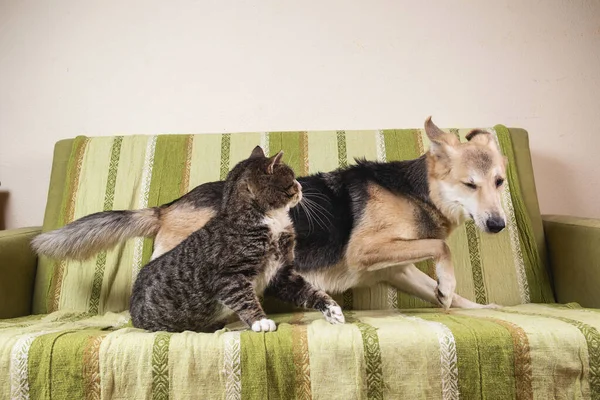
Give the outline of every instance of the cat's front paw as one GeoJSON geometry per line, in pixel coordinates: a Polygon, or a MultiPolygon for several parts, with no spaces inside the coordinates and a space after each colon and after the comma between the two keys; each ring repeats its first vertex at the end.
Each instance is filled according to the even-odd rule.
{"type": "Polygon", "coordinates": [[[275,323],[272,319],[263,318],[263,319],[256,321],[251,325],[251,329],[256,332],[271,332],[276,331],[277,328],[275,323]]]}
{"type": "Polygon", "coordinates": [[[332,324],[345,324],[345,318],[342,311],[341,307],[334,303],[327,306],[323,313],[326,320],[332,324]]]}

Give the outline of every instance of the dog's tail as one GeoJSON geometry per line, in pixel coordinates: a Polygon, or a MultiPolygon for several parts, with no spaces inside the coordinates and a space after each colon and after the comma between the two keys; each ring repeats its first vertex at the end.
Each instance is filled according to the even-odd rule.
{"type": "Polygon", "coordinates": [[[101,251],[110,249],[118,243],[130,238],[144,236],[155,236],[160,228],[160,213],[159,208],[146,208],[148,209],[98,212],[81,218],[61,228],[38,235],[32,241],[32,247],[38,253],[53,258],[62,259],[66,258],[80,260],[84,260],[101,251]]]}

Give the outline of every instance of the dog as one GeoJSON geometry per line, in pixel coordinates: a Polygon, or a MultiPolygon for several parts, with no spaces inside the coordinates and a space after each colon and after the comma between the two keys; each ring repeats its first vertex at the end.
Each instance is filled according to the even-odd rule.
{"type": "MultiPolygon", "coordinates": [[[[297,235],[296,270],[315,286],[330,293],[339,293],[351,288],[368,286],[385,282],[404,292],[445,308],[482,308],[496,306],[475,303],[454,293],[456,282],[449,248],[445,241],[451,232],[467,219],[472,219],[481,232],[498,233],[505,227],[506,219],[501,203],[501,193],[506,177],[506,162],[490,132],[475,129],[468,134],[466,143],[461,143],[455,135],[441,131],[429,117],[425,122],[425,131],[431,143],[427,152],[417,159],[384,163],[360,160],[355,165],[298,179],[304,189],[305,199],[290,212],[297,235]],[[413,263],[429,259],[434,260],[437,282],[416,267],[413,263]]],[[[212,218],[220,207],[223,182],[211,182],[199,186],[180,198],[159,207],[137,210],[99,212],[79,219],[57,230],[45,233],[34,238],[32,245],[37,252],[55,258],[85,259],[126,239],[139,236],[156,237],[152,259],[170,250],[212,218]]]]}

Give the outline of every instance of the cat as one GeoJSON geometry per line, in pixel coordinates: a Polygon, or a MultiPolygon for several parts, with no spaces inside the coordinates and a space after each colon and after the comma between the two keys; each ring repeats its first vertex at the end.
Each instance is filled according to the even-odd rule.
{"type": "Polygon", "coordinates": [[[302,307],[318,309],[332,325],[345,322],[341,308],[328,294],[315,288],[294,270],[295,233],[288,211],[302,200],[302,189],[291,168],[281,161],[283,152],[267,159],[261,147],[256,146],[249,158],[237,164],[227,176],[220,211],[213,219],[170,251],[151,261],[141,270],[133,286],[130,309],[133,326],[151,331],[180,331],[212,332],[224,326],[224,321],[234,313],[255,332],[276,331],[276,324],[267,317],[257,297],[263,293],[302,307]]]}

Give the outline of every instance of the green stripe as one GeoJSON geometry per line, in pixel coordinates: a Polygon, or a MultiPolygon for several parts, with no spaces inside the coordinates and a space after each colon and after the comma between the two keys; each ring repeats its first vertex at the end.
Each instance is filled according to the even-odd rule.
{"type": "Polygon", "coordinates": [[[66,211],[72,195],[77,188],[73,187],[77,165],[78,156],[82,150],[83,151],[82,147],[87,142],[88,138],[84,136],[79,136],[74,139],[73,150],[69,159],[69,163],[67,171],[66,187],[64,191],[63,200],[60,211],[58,222],[58,228],[63,226],[69,221],[66,221],[66,211]]]}
{"type": "MultiPolygon", "coordinates": [[[[121,149],[121,145],[123,140],[123,136],[118,136],[114,138],[111,150],[111,156],[110,161],[104,201],[103,211],[108,211],[113,209],[116,182],[121,149]]],[[[101,251],[96,258],[96,265],[89,302],[89,312],[97,315],[100,301],[100,297],[106,262],[106,251],[101,251]]]]}
{"type": "Polygon", "coordinates": [[[469,316],[463,316],[438,313],[414,313],[417,317],[427,320],[442,323],[450,329],[455,339],[458,367],[460,397],[468,399],[482,398],[484,392],[489,399],[503,399],[516,398],[516,384],[514,376],[514,363],[513,340],[509,331],[504,327],[489,320],[473,318],[469,316]]]}
{"type": "Polygon", "coordinates": [[[223,134],[221,138],[221,156],[220,179],[225,180],[227,176],[230,169],[230,152],[231,134],[223,134]]]}
{"type": "Polygon", "coordinates": [[[549,318],[562,321],[576,327],[581,332],[585,339],[587,344],[589,357],[589,367],[590,371],[589,378],[592,395],[593,400],[600,400],[600,334],[596,328],[580,321],[569,318],[545,314],[539,313],[509,310],[501,308],[497,310],[504,313],[526,315],[549,318]]]}
{"type": "MultiPolygon", "coordinates": [[[[56,228],[63,227],[66,223],[66,210],[70,200],[72,192],[78,188],[73,188],[75,179],[76,168],[78,156],[88,138],[85,136],[79,136],[74,139],[73,144],[72,151],[69,158],[65,182],[66,182],[64,190],[56,228]]],[[[61,261],[57,260],[52,260],[54,261],[48,262],[49,268],[47,269],[46,302],[44,305],[42,312],[57,311],[52,309],[53,297],[53,291],[57,277],[56,274],[56,268],[61,261]]]]}
{"type": "Polygon", "coordinates": [[[269,398],[276,399],[291,399],[295,397],[295,392],[296,378],[292,337],[292,326],[286,323],[279,324],[276,333],[264,334],[264,345],[266,349],[267,363],[267,373],[269,398]]]}
{"type": "Polygon", "coordinates": [[[272,335],[275,333],[258,333],[250,331],[245,331],[240,333],[241,361],[241,399],[252,399],[261,400],[269,398],[268,382],[269,383],[267,370],[268,366],[267,359],[267,354],[265,346],[265,335],[272,335]]]}
{"type": "Polygon", "coordinates": [[[60,385],[52,385],[52,398],[68,398],[79,399],[84,398],[85,389],[84,386],[85,382],[83,377],[84,363],[83,355],[89,342],[90,337],[94,337],[102,334],[102,331],[96,330],[83,330],[58,337],[54,344],[54,349],[50,368],[54,382],[60,382],[60,385]]]}
{"type": "Polygon", "coordinates": [[[97,255],[96,262],[96,266],[92,286],[92,290],[90,296],[88,312],[95,314],[98,313],[100,298],[101,291],[105,268],[107,255],[106,251],[102,251],[97,255]]]}
{"type": "Polygon", "coordinates": [[[78,359],[82,359],[85,341],[81,332],[63,331],[61,332],[43,335],[34,339],[31,345],[28,356],[29,392],[31,399],[72,398],[84,398],[83,378],[82,374],[83,368],[78,369],[76,378],[71,374],[73,361],[81,364],[78,359]],[[72,394],[79,394],[81,396],[72,396],[72,394]]]}
{"type": "Polygon", "coordinates": [[[408,160],[418,158],[420,154],[418,143],[418,135],[420,135],[419,131],[414,129],[400,129],[396,130],[384,130],[383,133],[385,145],[386,157],[386,162],[408,160]]]}
{"type": "Polygon", "coordinates": [[[343,292],[342,297],[342,307],[346,310],[352,310],[353,308],[353,293],[352,289],[350,289],[343,292]]]}
{"type": "MultiPolygon", "coordinates": [[[[385,147],[386,162],[408,160],[417,158],[421,155],[419,143],[421,135],[418,129],[392,129],[390,130],[383,130],[383,135],[385,147]]],[[[397,308],[414,308],[433,307],[430,303],[396,290],[397,294],[397,308]]],[[[430,260],[414,263],[419,269],[429,275],[434,271],[433,262],[430,260]]]]}
{"type": "Polygon", "coordinates": [[[113,209],[116,182],[120,156],[122,141],[123,143],[123,136],[115,136],[114,139],[111,150],[111,157],[110,161],[104,202],[103,211],[108,211],[113,209]]]}
{"type": "MultiPolygon", "coordinates": [[[[338,168],[344,168],[348,166],[346,140],[345,131],[337,131],[336,133],[338,156],[338,168]]],[[[342,307],[345,309],[349,310],[353,309],[354,301],[354,294],[352,289],[348,289],[343,293],[342,302],[343,302],[342,307]]]]}
{"type": "Polygon", "coordinates": [[[529,288],[531,302],[536,303],[554,303],[554,297],[550,287],[548,275],[539,255],[530,219],[522,196],[520,183],[516,167],[514,150],[509,130],[504,125],[496,125],[494,128],[496,132],[501,149],[508,159],[507,174],[511,197],[515,214],[521,247],[525,265],[529,288]]]}
{"type": "Polygon", "coordinates": [[[153,207],[172,201],[180,196],[180,189],[181,183],[185,169],[187,152],[187,141],[188,137],[185,135],[161,135],[157,137],[154,158],[154,163],[152,171],[152,176],[149,193],[148,206],[153,207]]]}
{"type": "Polygon", "coordinates": [[[152,400],[165,400],[169,398],[169,363],[168,358],[171,333],[161,332],[156,334],[153,345],[152,354],[152,400]]]}
{"type": "MultiPolygon", "coordinates": [[[[180,190],[186,166],[188,135],[159,135],[156,140],[153,165],[148,200],[148,207],[155,207],[169,202],[180,197],[180,190]]],[[[146,265],[152,253],[153,239],[144,239],[142,263],[146,265]]]]}
{"type": "Polygon", "coordinates": [[[269,152],[268,156],[270,156],[274,155],[281,150],[282,150],[282,136],[283,136],[282,132],[269,132],[268,136],[269,144],[269,152]]]}
{"type": "Polygon", "coordinates": [[[361,321],[356,316],[355,312],[345,312],[346,323],[350,323],[356,325],[360,332],[363,344],[363,348],[365,364],[367,395],[367,399],[383,399],[383,391],[384,387],[383,376],[381,352],[377,329],[371,325],[361,321]]]}
{"type": "Polygon", "coordinates": [[[53,382],[60,382],[60,385],[52,385],[52,398],[66,398],[79,399],[84,398],[85,389],[84,386],[85,382],[83,377],[84,363],[83,355],[90,338],[101,335],[103,331],[97,330],[82,330],[84,331],[73,332],[66,335],[59,336],[54,343],[54,349],[52,356],[50,369],[53,382]]]}
{"type": "Polygon", "coordinates": [[[339,167],[343,168],[348,166],[347,152],[346,141],[345,131],[336,131],[337,139],[338,157],[339,167]]]}
{"type": "Polygon", "coordinates": [[[277,154],[274,152],[281,150],[285,151],[283,159],[285,163],[293,169],[296,174],[301,174],[302,170],[303,158],[301,146],[301,132],[273,132],[273,134],[278,135],[280,139],[280,145],[278,149],[273,149],[270,145],[270,153],[277,154]]]}
{"type": "Polygon", "coordinates": [[[360,331],[362,337],[365,363],[366,364],[367,392],[367,399],[383,399],[383,391],[384,387],[382,365],[381,352],[377,330],[376,328],[368,324],[361,322],[354,322],[360,331]]]}
{"type": "Polygon", "coordinates": [[[488,304],[487,297],[483,276],[481,257],[480,237],[474,222],[468,219],[465,223],[465,229],[466,235],[473,278],[473,282],[476,302],[480,304],[488,304]]]}

